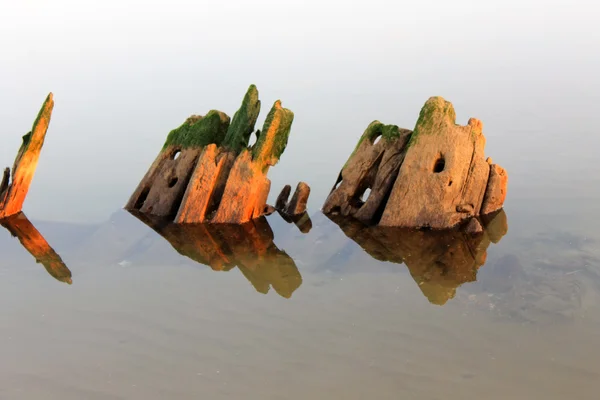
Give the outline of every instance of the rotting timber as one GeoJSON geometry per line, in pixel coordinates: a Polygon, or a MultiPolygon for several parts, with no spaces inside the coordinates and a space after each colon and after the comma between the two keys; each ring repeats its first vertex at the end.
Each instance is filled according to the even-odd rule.
{"type": "Polygon", "coordinates": [[[267,116],[262,130],[253,131],[261,106],[256,86],[250,85],[241,106],[232,119],[223,112],[211,110],[204,116],[191,116],[178,128],[170,132],[161,151],[125,206],[126,210],[167,218],[176,223],[218,223],[241,224],[274,211],[266,202],[269,194],[271,183],[267,176],[270,167],[276,165],[286,147],[294,116],[292,111],[283,107],[278,99],[267,116]],[[248,148],[249,137],[254,133],[256,137],[256,143],[248,148]]]}
{"type": "Polygon", "coordinates": [[[353,218],[368,226],[444,229],[464,225],[469,233],[483,233],[481,217],[496,212],[502,208],[507,189],[507,175],[505,170],[484,156],[485,138],[483,134],[481,121],[471,118],[466,126],[457,125],[453,105],[440,97],[432,97],[424,105],[413,131],[375,121],[369,125],[341,171],[335,184],[323,206],[324,213],[353,218]]]}
{"type": "Polygon", "coordinates": [[[12,171],[7,167],[4,171],[0,183],[0,220],[20,212],[28,192],[32,180],[35,173],[41,151],[49,125],[54,104],[52,92],[50,93],[44,102],[33,124],[31,131],[24,135],[22,140],[22,144],[18,152],[13,165],[12,171]]]}

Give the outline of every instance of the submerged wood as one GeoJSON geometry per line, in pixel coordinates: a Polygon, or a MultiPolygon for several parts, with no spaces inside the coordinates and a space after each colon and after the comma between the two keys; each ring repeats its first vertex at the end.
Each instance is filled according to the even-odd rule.
{"type": "Polygon", "coordinates": [[[19,213],[21,210],[27,194],[36,169],[41,151],[50,121],[54,104],[52,92],[50,93],[44,102],[33,124],[31,131],[24,135],[22,144],[18,152],[12,168],[12,175],[9,167],[5,169],[0,184],[0,219],[19,213]]]}
{"type": "Polygon", "coordinates": [[[290,298],[295,290],[302,284],[302,278],[292,258],[274,244],[274,235],[268,222],[264,216],[242,224],[177,224],[168,219],[132,211],[133,215],[150,227],[168,241],[174,249],[182,255],[202,264],[209,266],[216,271],[229,271],[237,267],[250,282],[258,292],[266,294],[271,287],[282,297],[290,298]]]}
{"type": "Polygon", "coordinates": [[[271,183],[267,176],[269,168],[277,163],[286,146],[294,115],[290,110],[283,108],[279,99],[275,102],[267,117],[262,130],[256,131],[256,143],[248,148],[248,143],[260,111],[257,87],[251,85],[243,100],[242,105],[231,120],[226,114],[215,110],[211,111],[205,116],[192,116],[181,126],[170,133],[163,148],[127,203],[124,209],[167,218],[177,223],[208,223],[241,224],[269,213],[271,209],[266,203],[271,183]]]}
{"type": "MultiPolygon", "coordinates": [[[[432,97],[425,103],[413,132],[393,125],[385,125],[377,121],[370,124],[343,168],[323,207],[325,214],[337,213],[343,216],[351,216],[367,225],[443,229],[452,228],[475,217],[492,213],[501,209],[506,195],[507,183],[507,172],[484,156],[485,138],[482,131],[482,123],[472,117],[466,126],[460,126],[455,123],[456,116],[452,104],[439,97],[432,97]]],[[[470,230],[481,230],[474,221],[470,230]]]]}
{"type": "Polygon", "coordinates": [[[489,244],[499,242],[508,230],[506,214],[500,210],[481,219],[482,231],[477,233],[469,233],[464,226],[447,230],[420,230],[394,227],[368,226],[351,217],[344,217],[339,214],[326,215],[340,227],[347,236],[358,244],[370,255],[377,260],[405,264],[422,292],[432,304],[442,305],[455,296],[456,290],[463,283],[475,281],[480,267],[485,264],[489,244]]]}
{"type": "Polygon", "coordinates": [[[71,272],[67,267],[61,258],[48,243],[42,235],[27,218],[22,212],[20,212],[4,219],[0,220],[0,224],[8,230],[12,236],[17,237],[25,249],[35,258],[37,262],[42,264],[48,273],[56,279],[64,283],[72,284],[72,277],[71,272]]]}

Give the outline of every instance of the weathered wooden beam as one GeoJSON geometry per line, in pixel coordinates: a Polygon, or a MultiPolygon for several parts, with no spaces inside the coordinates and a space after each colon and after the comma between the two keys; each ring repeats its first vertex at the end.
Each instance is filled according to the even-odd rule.
{"type": "MultiPolygon", "coordinates": [[[[439,97],[432,97],[424,104],[413,132],[390,125],[384,125],[376,121],[369,126],[342,170],[335,185],[324,204],[323,210],[326,214],[337,213],[343,216],[351,216],[369,225],[373,225],[418,228],[448,229],[480,216],[499,210],[502,206],[506,195],[507,175],[505,171],[484,157],[485,138],[482,131],[482,123],[472,117],[465,127],[455,124],[456,115],[452,104],[439,97]]],[[[470,227],[473,232],[482,229],[475,220],[470,227]]]]}
{"type": "Polygon", "coordinates": [[[291,190],[291,185],[285,185],[277,199],[275,207],[280,212],[289,216],[294,216],[303,214],[306,210],[306,206],[310,193],[310,187],[304,182],[299,182],[291,199],[288,201],[291,190]]]}
{"type": "Polygon", "coordinates": [[[506,215],[502,210],[482,218],[483,231],[476,233],[468,233],[464,227],[445,230],[419,230],[394,227],[368,226],[351,217],[344,217],[339,214],[328,214],[328,218],[337,224],[347,236],[358,244],[370,255],[377,260],[405,264],[422,292],[432,304],[442,305],[455,296],[456,288],[464,283],[476,281],[478,269],[484,265],[487,255],[487,250],[491,243],[496,243],[506,234],[508,229],[506,215]]]}
{"type": "Polygon", "coordinates": [[[72,277],[71,272],[67,267],[61,258],[48,243],[42,235],[27,218],[22,212],[12,215],[4,219],[0,220],[0,224],[8,230],[12,236],[17,237],[23,246],[36,260],[36,262],[41,263],[49,274],[59,281],[72,284],[72,277]]]}
{"type": "Polygon", "coordinates": [[[326,214],[336,212],[344,216],[351,216],[365,223],[377,224],[386,205],[389,194],[394,183],[405,155],[405,149],[412,132],[393,125],[385,125],[376,120],[366,128],[355,149],[342,169],[335,184],[322,209],[326,214]]]}
{"type": "Polygon", "coordinates": [[[191,177],[200,155],[205,146],[212,144],[220,145],[226,134],[230,121],[227,115],[219,111],[211,110],[204,116],[191,116],[178,128],[172,130],[154,162],[124,207],[128,210],[136,210],[157,216],[174,217],[177,212],[191,177]]]}
{"type": "Polygon", "coordinates": [[[291,111],[282,107],[281,102],[277,99],[268,115],[256,142],[252,148],[243,150],[234,163],[225,186],[224,191],[215,214],[210,221],[214,223],[242,223],[261,216],[267,211],[266,203],[271,183],[267,176],[268,171],[270,167],[276,165],[286,146],[294,115],[291,111]]]}
{"type": "Polygon", "coordinates": [[[23,136],[23,141],[15,159],[11,176],[9,167],[4,170],[2,181],[0,183],[0,219],[13,215],[21,211],[38,163],[41,150],[43,146],[46,133],[49,125],[54,104],[52,92],[50,93],[44,102],[33,124],[31,131],[23,136]]]}
{"type": "Polygon", "coordinates": [[[254,131],[255,125],[259,115],[261,107],[261,103],[259,99],[259,94],[255,84],[250,86],[242,102],[240,109],[235,113],[224,140],[223,144],[227,149],[231,150],[236,154],[238,154],[247,147],[251,135],[254,131]]]}
{"type": "Polygon", "coordinates": [[[241,224],[269,213],[271,209],[266,203],[270,188],[270,181],[267,177],[269,167],[277,163],[286,146],[293,119],[293,112],[282,107],[280,101],[276,101],[266,119],[263,129],[256,132],[257,142],[251,147],[247,147],[261,107],[256,87],[251,85],[230,124],[225,114],[220,113],[221,125],[211,124],[200,129],[196,127],[209,117],[197,117],[182,126],[185,131],[184,140],[168,140],[159,156],[125,206],[127,210],[170,218],[177,223],[228,223],[241,224]],[[180,151],[181,157],[175,157],[180,151]]]}

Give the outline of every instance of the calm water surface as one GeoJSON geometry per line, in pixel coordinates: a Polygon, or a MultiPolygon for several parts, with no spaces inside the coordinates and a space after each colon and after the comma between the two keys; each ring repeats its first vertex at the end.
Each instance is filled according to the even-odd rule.
{"type": "Polygon", "coordinates": [[[4,306],[0,319],[0,399],[162,399],[166,398],[331,399],[456,399],[475,398],[498,399],[593,399],[600,388],[598,356],[600,345],[600,261],[597,202],[562,200],[535,203],[513,200],[491,224],[483,238],[473,241],[462,235],[396,232],[387,243],[380,234],[335,223],[317,211],[312,214],[311,225],[300,228],[274,215],[245,228],[177,230],[171,226],[148,225],[124,211],[115,212],[105,223],[92,225],[33,221],[35,227],[60,256],[46,271],[6,230],[0,237],[0,298],[4,306]]]}

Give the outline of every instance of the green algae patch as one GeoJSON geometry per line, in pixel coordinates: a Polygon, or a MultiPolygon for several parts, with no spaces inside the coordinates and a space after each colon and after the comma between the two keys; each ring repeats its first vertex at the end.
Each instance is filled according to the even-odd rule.
{"type": "Polygon", "coordinates": [[[260,164],[272,166],[276,164],[286,148],[294,116],[292,111],[281,106],[281,101],[277,99],[266,118],[263,128],[255,144],[252,149],[252,159],[259,162],[260,164]]]}
{"type": "MultiPolygon", "coordinates": [[[[35,129],[39,122],[42,117],[44,116],[49,119],[51,115],[52,109],[47,107],[47,104],[53,101],[53,94],[49,93],[42,106],[37,115],[32,127],[32,132],[36,130],[35,129]]],[[[25,136],[24,139],[25,141],[25,136]]]]}
{"type": "Polygon", "coordinates": [[[32,135],[32,131],[30,131],[22,137],[22,148],[26,148],[29,144],[31,141],[32,135]]]}
{"type": "Polygon", "coordinates": [[[215,110],[211,110],[204,117],[194,116],[189,118],[179,127],[170,132],[163,147],[163,150],[169,146],[178,146],[182,148],[193,147],[202,147],[212,143],[220,145],[226,135],[229,125],[230,119],[225,113],[215,110]]]}
{"type": "Polygon", "coordinates": [[[368,140],[373,143],[380,135],[384,140],[389,141],[394,140],[400,137],[400,128],[396,125],[386,125],[377,120],[372,121],[361,136],[353,151],[346,162],[345,166],[348,162],[354,155],[357,151],[364,140],[368,140]]]}
{"type": "Polygon", "coordinates": [[[241,150],[247,147],[251,135],[254,129],[260,110],[261,105],[258,91],[255,85],[250,85],[245,95],[240,108],[234,115],[223,142],[223,145],[239,154],[241,150]]]}
{"type": "Polygon", "coordinates": [[[359,140],[355,149],[355,151],[366,138],[372,142],[374,142],[380,135],[384,140],[390,141],[396,139],[400,137],[400,128],[396,125],[386,125],[376,120],[371,123],[367,128],[359,140]]]}
{"type": "Polygon", "coordinates": [[[416,143],[420,134],[434,134],[442,129],[436,129],[444,123],[455,125],[456,115],[453,105],[449,102],[444,100],[442,97],[437,96],[429,98],[421,110],[415,128],[407,145],[407,149],[416,143]]]}
{"type": "Polygon", "coordinates": [[[400,137],[400,128],[396,125],[384,125],[382,129],[381,135],[383,139],[390,140],[396,139],[400,137]]]}

